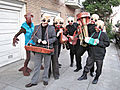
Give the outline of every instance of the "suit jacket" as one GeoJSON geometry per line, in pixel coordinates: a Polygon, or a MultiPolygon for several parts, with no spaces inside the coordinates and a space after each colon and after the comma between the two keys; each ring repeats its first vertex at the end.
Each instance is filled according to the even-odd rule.
{"type": "MultiPolygon", "coordinates": [[[[46,40],[48,42],[49,40],[49,44],[50,48],[53,48],[53,44],[56,40],[56,35],[55,28],[53,26],[49,25],[48,25],[46,29],[44,40],[46,40]],[[47,30],[48,32],[48,40],[47,37],[47,30]]],[[[41,39],[42,41],[42,31],[41,27],[42,29],[41,25],[40,23],[40,25],[36,25],[33,33],[34,37],[33,35],[33,40],[36,44],[37,46],[38,42],[38,39],[41,39]],[[37,30],[38,30],[37,32],[34,36],[34,34],[36,31],[37,30]],[[38,29],[38,28],[39,28],[40,29],[38,29]]],[[[47,47],[49,45],[47,44],[45,45],[43,45],[43,47],[47,47]]]]}
{"type": "MultiPolygon", "coordinates": [[[[102,32],[99,39],[99,44],[95,46],[91,45],[90,44],[89,51],[90,54],[89,54],[93,59],[98,60],[103,60],[106,52],[106,46],[107,48],[110,44],[109,38],[108,37],[106,33],[104,32],[102,32]]],[[[99,32],[96,32],[93,36],[92,38],[97,39],[98,38],[99,32]]]]}

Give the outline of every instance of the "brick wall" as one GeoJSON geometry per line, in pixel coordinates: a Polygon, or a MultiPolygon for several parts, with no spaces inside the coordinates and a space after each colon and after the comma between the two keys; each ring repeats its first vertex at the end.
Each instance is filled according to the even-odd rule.
{"type": "Polygon", "coordinates": [[[68,17],[70,15],[74,16],[75,12],[75,10],[71,8],[68,7],[64,4],[65,0],[25,0],[25,1],[27,4],[27,12],[31,12],[35,15],[34,16],[33,20],[34,24],[39,24],[40,23],[41,9],[42,8],[47,8],[45,9],[56,11],[61,13],[61,17],[65,19],[63,20],[66,20],[68,14],[68,17]]]}

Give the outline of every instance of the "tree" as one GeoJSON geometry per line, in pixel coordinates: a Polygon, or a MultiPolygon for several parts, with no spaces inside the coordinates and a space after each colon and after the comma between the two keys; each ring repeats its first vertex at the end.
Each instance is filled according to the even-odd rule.
{"type": "Polygon", "coordinates": [[[85,0],[87,1],[83,2],[84,9],[92,14],[96,13],[97,14],[99,15],[101,19],[105,20],[105,19],[109,18],[112,13],[112,7],[114,7],[120,5],[120,0],[85,0]]]}
{"type": "Polygon", "coordinates": [[[101,17],[99,18],[105,22],[105,24],[107,33],[110,39],[112,39],[114,35],[112,31],[112,23],[108,20],[110,20],[110,15],[111,15],[113,11],[112,12],[112,7],[119,6],[120,4],[120,0],[87,0],[82,3],[84,7],[85,11],[90,12],[90,14],[97,14],[101,17]]]}

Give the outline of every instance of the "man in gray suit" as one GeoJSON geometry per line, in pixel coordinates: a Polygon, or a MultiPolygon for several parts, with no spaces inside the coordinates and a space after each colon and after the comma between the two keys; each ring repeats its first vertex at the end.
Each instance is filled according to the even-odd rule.
{"type": "MultiPolygon", "coordinates": [[[[44,47],[48,47],[48,45],[49,43],[49,47],[52,48],[53,48],[53,44],[56,40],[56,36],[55,29],[54,27],[49,25],[48,22],[50,22],[50,16],[47,14],[43,14],[42,17],[42,21],[40,22],[43,22],[39,25],[35,26],[34,34],[35,32],[36,34],[34,35],[33,33],[33,40],[36,44],[37,45],[44,47]]],[[[43,79],[43,83],[44,85],[48,85],[48,72],[50,64],[51,56],[52,55],[48,55],[39,53],[35,53],[34,60],[34,73],[30,83],[24,86],[27,87],[31,87],[37,85],[38,81],[39,83],[40,69],[42,61],[43,57],[44,59],[44,72],[42,77],[43,79]]]]}

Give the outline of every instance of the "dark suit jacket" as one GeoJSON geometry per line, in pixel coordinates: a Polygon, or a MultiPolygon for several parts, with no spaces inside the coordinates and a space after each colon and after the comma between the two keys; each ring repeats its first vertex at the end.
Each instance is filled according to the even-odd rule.
{"type": "MultiPolygon", "coordinates": [[[[100,37],[99,40],[99,44],[95,46],[91,45],[90,46],[89,50],[90,54],[89,54],[93,59],[98,60],[103,60],[106,52],[106,46],[107,48],[110,44],[109,38],[108,37],[106,33],[104,32],[102,32],[100,37]]],[[[96,32],[93,36],[92,38],[97,39],[99,34],[99,32],[96,32]]]]}
{"type": "MultiPolygon", "coordinates": [[[[46,40],[48,42],[49,40],[49,44],[50,48],[53,48],[53,44],[56,40],[56,35],[55,28],[52,26],[48,25],[46,29],[44,40],[46,40]],[[48,32],[48,40],[47,37],[47,30],[48,32]]],[[[41,23],[40,25],[36,25],[33,33],[34,37],[33,35],[33,41],[37,44],[35,45],[39,44],[37,43],[39,38],[40,39],[42,40],[42,33],[41,29],[42,31],[41,27],[41,23]],[[34,34],[36,31],[37,30],[38,30],[37,32],[34,36],[34,34]],[[39,28],[40,29],[38,29],[38,28],[39,28]]],[[[47,44],[45,45],[43,45],[43,47],[47,47],[49,45],[47,44]]]]}

